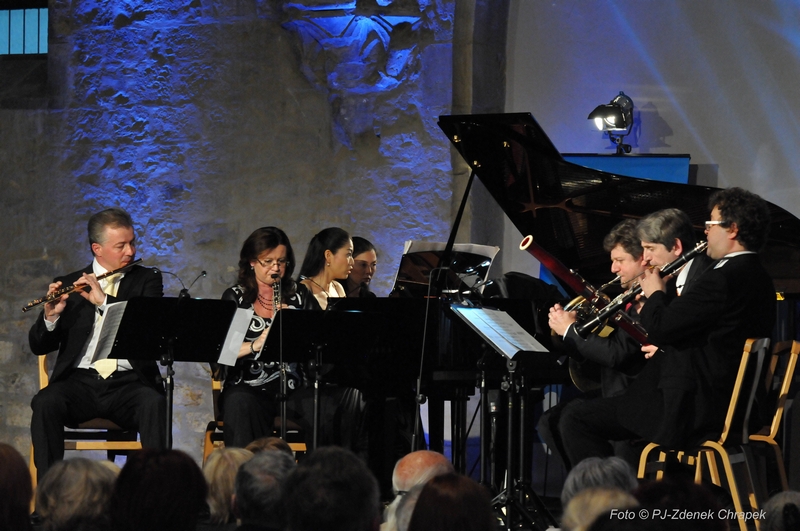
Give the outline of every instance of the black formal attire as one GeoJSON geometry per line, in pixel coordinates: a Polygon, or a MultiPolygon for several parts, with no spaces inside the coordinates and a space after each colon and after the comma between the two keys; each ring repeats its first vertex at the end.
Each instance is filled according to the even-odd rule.
{"type": "Polygon", "coordinates": [[[771,280],[754,252],[725,257],[705,272],[677,297],[671,299],[662,291],[653,293],[641,311],[641,322],[648,331],[650,342],[662,348],[646,365],[637,378],[621,396],[594,400],[576,405],[570,417],[562,419],[562,432],[568,457],[574,464],[587,457],[611,455],[609,440],[642,439],[676,449],[720,435],[746,338],[771,336],[775,318],[775,291],[771,280]]]}
{"type": "MultiPolygon", "coordinates": [[[[155,360],[128,360],[133,370],[117,370],[104,380],[94,369],[78,369],[94,330],[98,307],[74,292],[69,298],[52,331],[48,331],[42,311],[29,332],[29,341],[32,352],[37,355],[44,355],[57,349],[58,355],[48,386],[35,395],[32,401],[31,433],[36,467],[40,478],[54,462],[64,457],[64,425],[74,425],[98,417],[106,418],[126,429],[137,429],[144,447],[163,448],[165,444],[166,402],[162,380],[155,360]]],[[[159,297],[163,295],[162,275],[158,270],[134,265],[120,280],[116,296],[107,295],[107,304],[127,300],[136,296],[159,297]]],[[[92,274],[94,268],[90,267],[55,279],[65,286],[71,285],[85,273],[92,274]]]]}
{"type": "MultiPolygon", "coordinates": [[[[537,431],[540,437],[547,445],[564,463],[567,468],[571,468],[575,463],[570,463],[565,453],[560,424],[562,418],[570,414],[570,410],[583,401],[604,397],[616,396],[624,392],[645,364],[645,359],[641,349],[641,344],[624,330],[619,328],[605,338],[592,333],[583,338],[575,331],[575,326],[571,325],[567,330],[561,343],[572,358],[579,362],[579,366],[570,368],[594,373],[599,371],[599,389],[591,390],[570,400],[563,400],[543,413],[537,425],[537,431]]],[[[614,446],[617,455],[629,454],[627,441],[614,446]]],[[[639,319],[638,313],[631,307],[625,312],[637,323],[639,319]]]]}
{"type": "MultiPolygon", "coordinates": [[[[254,440],[273,434],[275,418],[279,413],[277,397],[281,391],[280,372],[279,364],[274,355],[268,358],[268,353],[257,352],[238,359],[233,367],[223,367],[223,376],[224,384],[219,404],[224,423],[224,440],[226,447],[244,447],[254,440]]],[[[272,318],[265,318],[253,313],[244,341],[253,343],[272,323],[272,318]]],[[[255,310],[252,302],[243,301],[244,289],[238,285],[227,289],[222,296],[222,300],[234,300],[240,308],[255,310]]],[[[287,385],[289,394],[301,386],[303,379],[300,367],[295,363],[288,364],[287,385]]],[[[301,308],[303,304],[304,292],[299,292],[281,302],[291,308],[301,308]]]]}

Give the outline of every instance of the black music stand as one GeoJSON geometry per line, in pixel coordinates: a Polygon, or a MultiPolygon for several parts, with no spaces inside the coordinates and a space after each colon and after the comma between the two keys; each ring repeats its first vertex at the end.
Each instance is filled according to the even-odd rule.
{"type": "MultiPolygon", "coordinates": [[[[548,352],[548,350],[529,334],[504,311],[480,308],[464,307],[451,304],[454,313],[472,328],[487,345],[506,358],[507,373],[501,387],[507,394],[508,399],[506,487],[492,499],[492,507],[505,509],[504,518],[507,531],[513,530],[513,509],[536,530],[536,518],[528,512],[524,504],[526,496],[532,500],[535,506],[534,512],[541,514],[546,526],[558,526],[557,522],[534,491],[527,487],[524,477],[524,451],[526,443],[524,435],[525,387],[524,377],[517,377],[518,363],[515,357],[527,354],[548,352]],[[515,420],[514,413],[517,396],[520,401],[517,478],[511,476],[514,468],[513,443],[515,420]]],[[[481,390],[482,394],[481,401],[482,407],[487,401],[484,396],[485,386],[482,378],[481,390]]],[[[483,454],[484,441],[481,441],[481,467],[486,466],[483,454]]],[[[482,415],[482,426],[485,421],[486,410],[482,415]]]]}
{"type": "Polygon", "coordinates": [[[134,297],[126,302],[108,358],[136,360],[156,360],[166,367],[165,387],[166,393],[166,448],[172,448],[172,420],[174,381],[173,361],[216,363],[222,350],[237,307],[235,301],[212,299],[134,297]]]}
{"type": "MultiPolygon", "coordinates": [[[[358,355],[353,347],[352,329],[368,334],[371,328],[366,324],[368,315],[360,312],[339,312],[316,310],[304,310],[287,308],[277,312],[262,350],[261,359],[285,364],[293,362],[307,362],[314,373],[313,421],[312,426],[312,450],[317,449],[319,432],[320,385],[322,381],[321,370],[322,364],[352,364],[358,355]]],[[[285,433],[285,396],[283,396],[281,433],[285,433]]]]}

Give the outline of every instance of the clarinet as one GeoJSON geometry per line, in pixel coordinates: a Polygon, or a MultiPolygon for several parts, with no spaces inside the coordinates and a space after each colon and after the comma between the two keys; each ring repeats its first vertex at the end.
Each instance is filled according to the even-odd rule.
{"type": "MultiPolygon", "coordinates": [[[[638,294],[642,291],[641,285],[638,284],[619,296],[606,306],[591,319],[581,324],[576,324],[575,329],[578,335],[585,338],[589,332],[601,323],[605,322],[608,318],[624,308],[627,303],[633,301],[638,294]]],[[[660,273],[662,277],[669,275],[675,272],[687,262],[707,249],[708,243],[703,240],[693,248],[685,253],[675,260],[664,266],[660,273]]]]}

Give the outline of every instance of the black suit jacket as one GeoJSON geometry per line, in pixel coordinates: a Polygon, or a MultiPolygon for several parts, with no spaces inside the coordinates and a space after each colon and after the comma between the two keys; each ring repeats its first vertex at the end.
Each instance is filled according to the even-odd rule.
{"type": "MultiPolygon", "coordinates": [[[[32,352],[37,355],[43,355],[58,349],[58,356],[50,380],[54,382],[67,377],[78,363],[85,345],[91,337],[96,311],[95,306],[77,293],[73,293],[67,300],[67,305],[57,322],[53,332],[48,332],[42,311],[29,332],[29,341],[32,352]]],[[[135,296],[158,297],[163,296],[163,281],[161,271],[134,265],[120,281],[116,298],[108,294],[108,303],[127,300],[135,296]]],[[[142,382],[162,392],[164,391],[156,361],[130,360],[131,365],[142,382]]],[[[64,286],[71,286],[83,273],[92,274],[92,265],[84,269],[55,279],[62,282],[64,286]]]]}
{"type": "Polygon", "coordinates": [[[650,360],[624,396],[624,407],[619,415],[621,424],[647,439],[668,447],[679,447],[720,435],[746,338],[771,337],[775,320],[775,290],[772,282],[755,254],[745,254],[721,261],[717,266],[704,272],[682,296],[670,299],[662,292],[655,292],[643,307],[640,320],[648,332],[650,341],[664,350],[650,360]]]}
{"type": "MultiPolygon", "coordinates": [[[[588,360],[600,366],[600,380],[602,397],[606,398],[618,395],[625,391],[631,382],[642,369],[646,361],[641,350],[641,344],[622,329],[618,328],[607,337],[601,337],[595,334],[590,334],[585,338],[581,338],[575,330],[575,326],[570,326],[563,339],[563,343],[577,360],[588,360]]],[[[627,312],[635,321],[639,320],[638,314],[631,309],[627,312]]]]}

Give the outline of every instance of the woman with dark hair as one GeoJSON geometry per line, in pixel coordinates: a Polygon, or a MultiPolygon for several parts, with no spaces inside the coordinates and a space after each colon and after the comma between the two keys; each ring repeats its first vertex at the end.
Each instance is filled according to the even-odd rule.
{"type": "MultiPolygon", "coordinates": [[[[274,227],[263,227],[254,231],[245,241],[240,252],[238,284],[227,289],[221,299],[235,301],[238,307],[253,310],[253,315],[240,350],[235,367],[224,367],[224,386],[219,402],[224,424],[224,440],[226,447],[244,447],[258,438],[273,435],[274,419],[278,415],[277,396],[280,391],[279,363],[264,360],[261,352],[276,312],[280,309],[274,306],[280,299],[280,307],[302,307],[302,294],[297,294],[297,286],[291,276],[294,269],[294,254],[288,238],[281,229],[274,227]],[[276,293],[275,285],[280,287],[276,293]]],[[[288,379],[288,390],[295,390],[303,380],[296,364],[289,364],[288,379]]]]}
{"type": "Polygon", "coordinates": [[[337,298],[346,296],[344,288],[337,280],[346,278],[353,269],[353,242],[347,232],[337,227],[324,229],[314,236],[310,243],[300,271],[301,285],[305,287],[313,297],[308,299],[313,303],[314,299],[318,304],[306,306],[310,308],[316,307],[323,310],[327,308],[329,298],[337,298]]]}
{"type": "Polygon", "coordinates": [[[200,512],[204,505],[208,487],[200,468],[192,458],[182,451],[145,448],[130,454],[117,479],[110,501],[111,528],[115,531],[195,531],[200,512]]]}
{"type": "Polygon", "coordinates": [[[359,297],[364,298],[377,296],[369,289],[372,278],[376,271],[377,265],[377,251],[373,244],[367,240],[357,236],[352,237],[353,245],[353,268],[348,277],[344,280],[344,285],[347,297],[359,297]]]}

